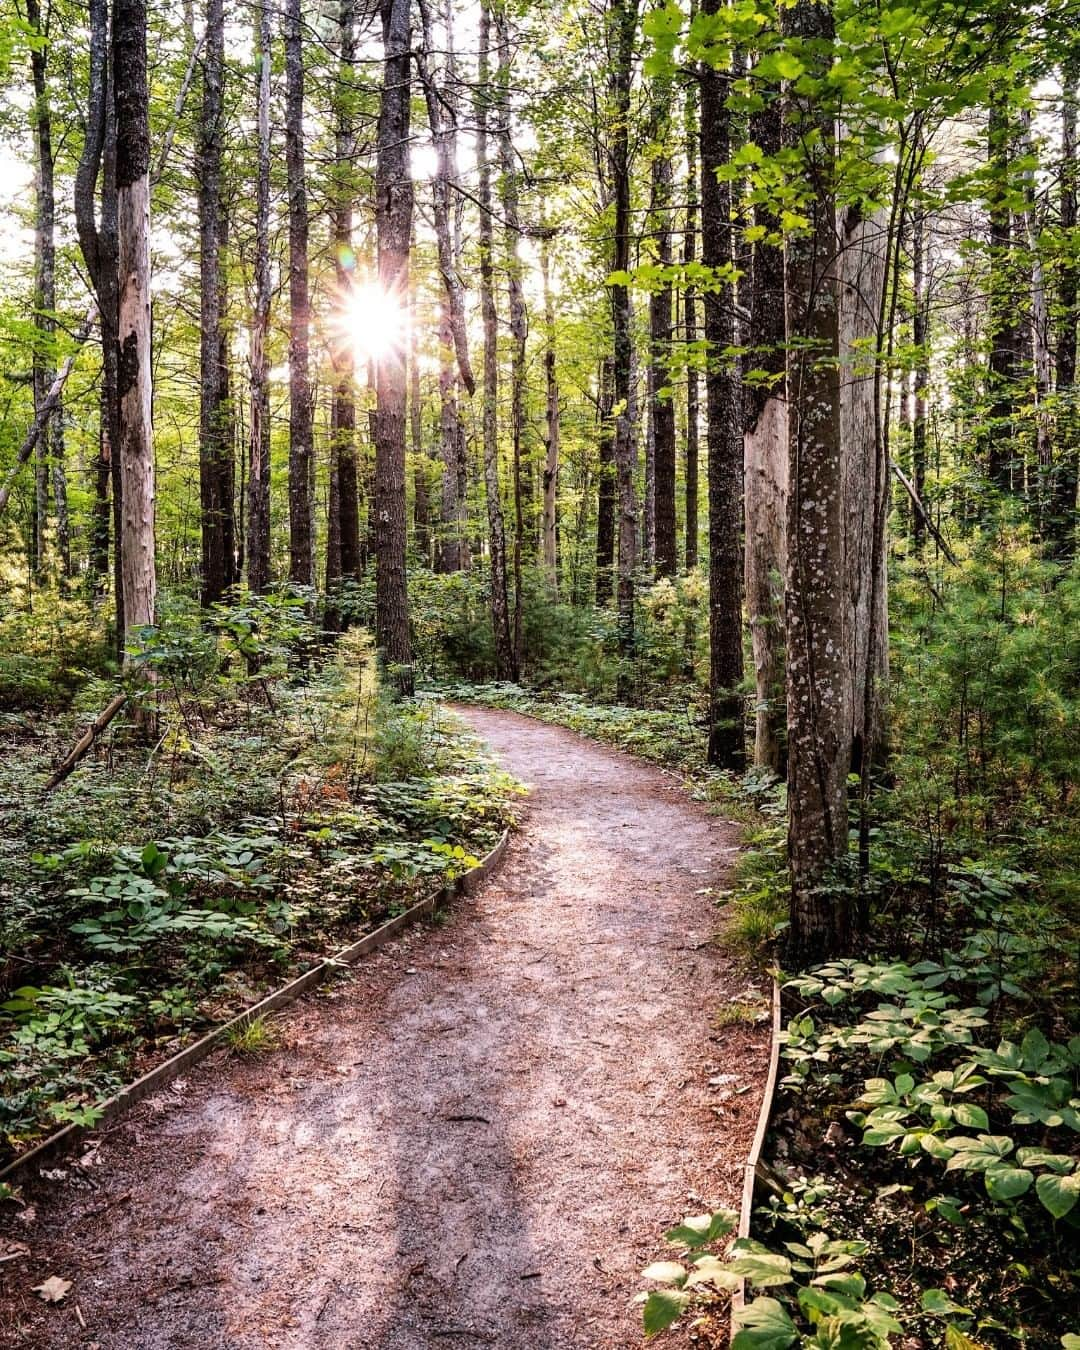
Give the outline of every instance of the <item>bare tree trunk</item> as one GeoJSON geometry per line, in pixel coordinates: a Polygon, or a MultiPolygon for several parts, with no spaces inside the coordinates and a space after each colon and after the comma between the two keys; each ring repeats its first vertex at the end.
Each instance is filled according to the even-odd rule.
{"type": "MultiPolygon", "coordinates": [[[[669,280],[662,280],[649,296],[650,354],[648,385],[653,458],[652,556],[657,577],[674,576],[677,570],[676,513],[676,449],[675,404],[671,389],[671,363],[673,339],[673,289],[669,280]]],[[[654,156],[651,167],[652,234],[655,242],[656,263],[669,270],[673,259],[671,211],[673,196],[672,158],[666,147],[671,133],[671,79],[666,76],[653,80],[652,140],[663,148],[654,156]]],[[[646,509],[647,529],[651,513],[646,509]]]]}
{"type": "MultiPolygon", "coordinates": [[[[630,698],[632,686],[630,663],[635,646],[634,575],[638,560],[637,509],[634,481],[634,429],[631,416],[633,372],[633,342],[629,288],[621,279],[610,287],[613,325],[614,455],[619,520],[616,600],[617,604],[620,664],[617,695],[623,703],[630,698]]],[[[636,0],[613,0],[608,9],[609,47],[613,47],[610,82],[614,117],[610,153],[615,200],[612,272],[627,275],[630,262],[630,204],[631,175],[629,125],[638,5],[636,0]]]]}
{"type": "MultiPolygon", "coordinates": [[[[763,372],[763,380],[747,390],[747,424],[744,437],[745,585],[755,677],[756,706],[754,763],[780,774],[785,770],[784,730],[785,712],[784,663],[784,578],[786,567],[786,506],[788,474],[788,422],[785,390],[784,261],[781,247],[759,241],[753,255],[749,361],[753,369],[763,372]]],[[[781,126],[779,90],[763,91],[764,105],[751,116],[750,138],[769,157],[781,150],[781,126]]],[[[765,203],[754,206],[754,226],[775,234],[780,223],[765,203]]]]}
{"type": "MultiPolygon", "coordinates": [[[[376,643],[399,691],[410,695],[414,689],[406,578],[406,425],[407,384],[405,351],[389,351],[378,363],[376,375],[375,501],[376,515],[376,643]]],[[[408,302],[413,193],[408,160],[410,117],[410,0],[381,0],[384,53],[384,74],[378,129],[375,193],[378,240],[379,283],[385,294],[402,307],[408,302]]]]}
{"type": "MultiPolygon", "coordinates": [[[[685,473],[685,561],[687,572],[698,565],[699,502],[699,376],[692,349],[698,338],[696,288],[687,282],[683,295],[684,317],[684,340],[690,352],[687,367],[685,473]]],[[[695,81],[688,81],[685,93],[685,149],[687,172],[686,184],[687,200],[683,241],[683,261],[688,270],[695,258],[698,221],[698,205],[697,142],[698,138],[697,93],[695,81]]]]}
{"type": "MultiPolygon", "coordinates": [[[[704,298],[704,330],[709,349],[706,375],[709,525],[710,705],[707,755],[709,763],[729,769],[741,768],[745,760],[742,691],[742,548],[741,543],[743,443],[739,377],[734,361],[723,353],[735,346],[735,297],[730,277],[719,289],[710,289],[704,298]]],[[[701,69],[701,198],[702,262],[721,276],[731,265],[731,187],[716,174],[730,159],[730,114],[726,105],[730,74],[707,63],[701,69]]],[[[703,13],[719,14],[723,0],[704,0],[703,13]]]]}
{"type": "Polygon", "coordinates": [[[314,560],[312,530],[311,478],[313,457],[312,396],[309,373],[308,207],[305,168],[304,127],[304,81],[301,0],[286,0],[285,13],[286,133],[286,156],[289,205],[290,339],[289,356],[290,380],[289,522],[290,530],[290,581],[307,587],[314,584],[314,560]]]}
{"type": "Polygon", "coordinates": [[[513,663],[516,670],[520,669],[523,619],[522,569],[526,535],[526,512],[530,539],[534,539],[531,479],[523,464],[525,413],[524,408],[527,317],[519,249],[520,234],[518,176],[512,138],[510,95],[510,36],[506,9],[500,5],[495,11],[498,52],[497,84],[498,92],[498,141],[500,168],[500,199],[504,223],[510,333],[511,338],[510,405],[514,514],[514,537],[513,560],[514,604],[512,630],[513,663]]]}
{"type": "MultiPolygon", "coordinates": [[[[1078,302],[1080,291],[1080,265],[1067,249],[1060,266],[1056,354],[1057,446],[1051,480],[1048,528],[1051,556],[1064,561],[1075,556],[1078,478],[1080,474],[1080,446],[1077,442],[1078,419],[1076,386],[1078,302]]],[[[1062,72],[1062,156],[1060,198],[1061,230],[1066,239],[1073,237],[1077,223],[1077,190],[1080,171],[1077,149],[1077,88],[1080,60],[1073,58],[1062,72]]]]}
{"type": "Polygon", "coordinates": [[[228,424],[222,363],[222,278],[221,255],[222,227],[221,172],[223,145],[224,0],[207,0],[199,137],[196,166],[200,236],[200,491],[202,558],[202,604],[209,605],[219,601],[233,581],[231,448],[227,438],[228,424]]]}
{"type": "Polygon", "coordinates": [[[119,276],[118,331],[119,456],[122,485],[122,573],[125,633],[130,641],[139,630],[155,623],[156,579],[154,503],[155,494],[152,420],[149,219],[149,143],[145,0],[115,0],[113,19],[113,65],[115,79],[117,225],[119,276]]]}
{"type": "Polygon", "coordinates": [[[479,53],[476,121],[477,125],[476,152],[479,177],[480,225],[479,233],[480,287],[484,334],[482,438],[484,472],[487,506],[491,576],[491,604],[497,679],[516,679],[515,652],[510,624],[505,535],[499,478],[497,405],[498,391],[497,318],[494,291],[493,264],[492,193],[488,144],[490,107],[493,101],[490,74],[490,34],[491,16],[488,0],[481,0],[479,35],[479,53]]]}
{"type": "Polygon", "coordinates": [[[595,599],[598,607],[606,606],[612,600],[615,553],[615,447],[613,413],[614,399],[614,360],[607,356],[601,363],[598,414],[598,445],[596,571],[595,599]]]}
{"type": "Polygon", "coordinates": [[[256,101],[257,147],[255,256],[255,297],[251,336],[250,436],[248,498],[247,573],[249,586],[255,593],[264,593],[270,585],[270,442],[269,359],[267,349],[270,322],[271,284],[269,245],[270,191],[270,96],[271,40],[269,0],[258,0],[255,47],[258,79],[256,101]]]}
{"type": "Polygon", "coordinates": [[[411,302],[409,365],[409,411],[413,461],[414,493],[414,537],[416,550],[426,568],[431,566],[430,500],[427,463],[423,437],[423,410],[417,340],[417,319],[414,293],[411,302]]]}
{"type": "MultiPolygon", "coordinates": [[[[837,249],[835,202],[835,129],[833,115],[789,86],[784,93],[785,142],[804,157],[803,180],[815,185],[813,198],[801,209],[809,218],[809,229],[788,239],[785,266],[789,430],[788,559],[785,598],[787,640],[789,860],[791,875],[789,961],[811,962],[843,949],[848,939],[850,917],[837,889],[826,884],[830,866],[846,855],[848,838],[846,782],[849,767],[852,693],[845,606],[844,481],[840,432],[840,285],[834,261],[837,249]]],[[[784,34],[815,45],[821,69],[827,68],[834,32],[831,6],[799,0],[784,13],[784,34]]]]}
{"type": "Polygon", "coordinates": [[[543,562],[549,585],[554,596],[558,594],[557,522],[557,500],[560,450],[560,424],[559,391],[556,360],[556,332],[554,308],[550,282],[550,233],[545,229],[541,237],[540,255],[545,325],[545,341],[544,362],[546,401],[545,459],[543,475],[543,562]]]}
{"type": "MultiPolygon", "coordinates": [[[[912,478],[914,489],[920,501],[925,501],[927,413],[926,397],[929,374],[928,329],[929,307],[926,271],[925,211],[917,206],[912,224],[913,284],[912,338],[916,350],[913,377],[913,406],[911,436],[912,452],[912,478]]],[[[925,541],[925,522],[920,512],[916,509],[912,514],[912,534],[916,550],[920,550],[925,541]]]]}
{"type": "Polygon", "coordinates": [[[1006,97],[992,92],[988,120],[988,156],[993,178],[988,195],[988,211],[990,223],[990,259],[988,336],[991,345],[987,375],[989,424],[983,431],[987,476],[1000,491],[1011,492],[1022,484],[1022,464],[1017,462],[1017,429],[1015,423],[1020,339],[1012,281],[1012,216],[1009,183],[1011,159],[1011,130],[1006,97]]]}

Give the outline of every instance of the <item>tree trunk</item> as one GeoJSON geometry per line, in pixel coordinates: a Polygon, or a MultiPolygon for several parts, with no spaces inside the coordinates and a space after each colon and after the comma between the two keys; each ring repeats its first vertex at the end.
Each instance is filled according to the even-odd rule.
{"type": "MultiPolygon", "coordinates": [[[[683,295],[684,340],[687,348],[685,478],[685,563],[687,572],[698,565],[699,502],[699,424],[700,420],[699,377],[694,355],[694,344],[698,341],[696,287],[687,282],[683,295]]],[[[683,241],[683,261],[688,270],[695,259],[698,208],[697,140],[699,135],[697,113],[697,92],[695,82],[688,81],[685,93],[685,149],[687,172],[686,184],[687,200],[683,241]]]]}
{"type": "Polygon", "coordinates": [[[425,568],[431,566],[430,502],[427,459],[424,449],[423,430],[423,410],[417,342],[417,314],[414,294],[411,300],[409,334],[409,412],[413,462],[414,494],[414,538],[416,550],[425,568]]]}
{"type": "Polygon", "coordinates": [[[1010,189],[1011,151],[1011,130],[1005,97],[992,92],[988,120],[988,158],[992,177],[987,197],[990,226],[990,258],[988,335],[990,347],[987,375],[989,424],[983,431],[987,475],[998,491],[1011,492],[1023,486],[1023,465],[1018,459],[1016,412],[1020,338],[1012,273],[1012,218],[1010,189]]]}
{"type": "MultiPolygon", "coordinates": [[[[1080,267],[1071,250],[1066,249],[1060,263],[1056,344],[1057,448],[1050,487],[1047,528],[1050,555],[1064,562],[1075,555],[1078,479],[1080,475],[1080,452],[1076,398],[1077,326],[1080,315],[1080,267]]],[[[1066,239],[1073,238],[1077,223],[1077,190],[1080,173],[1077,149],[1077,89],[1080,61],[1073,59],[1062,72],[1062,154],[1060,200],[1061,230],[1066,239]]]]}
{"type": "MultiPolygon", "coordinates": [[[[913,374],[913,404],[911,434],[912,454],[912,482],[919,501],[925,501],[927,425],[927,392],[929,373],[928,329],[929,303],[926,271],[925,210],[917,205],[912,225],[913,290],[912,334],[915,351],[915,366],[913,374]]],[[[917,509],[912,514],[912,534],[915,549],[920,551],[925,541],[925,519],[917,509]]]]}
{"type": "Polygon", "coordinates": [[[528,516],[528,537],[535,540],[532,506],[531,479],[523,463],[525,414],[525,372],[527,320],[519,247],[520,235],[518,176],[512,139],[510,95],[510,35],[506,9],[500,5],[495,11],[498,51],[497,85],[498,93],[498,141],[500,168],[500,200],[504,224],[510,334],[511,340],[510,407],[514,513],[513,575],[514,601],[512,632],[513,662],[516,671],[520,668],[523,618],[522,570],[528,516]]]}
{"type": "MultiPolygon", "coordinates": [[[[621,702],[629,701],[632,688],[631,661],[634,649],[634,575],[638,560],[637,509],[634,481],[634,430],[631,414],[633,395],[633,342],[629,288],[621,279],[610,287],[613,327],[614,455],[619,520],[616,593],[620,666],[617,695],[621,702]]],[[[609,45],[614,47],[610,81],[614,118],[610,154],[615,201],[612,271],[623,276],[629,272],[631,235],[631,171],[629,126],[638,5],[636,0],[614,0],[609,7],[609,45]]]]}
{"type": "MultiPolygon", "coordinates": [[[[406,576],[406,424],[407,384],[405,350],[388,351],[378,362],[376,376],[375,498],[376,518],[376,643],[398,689],[408,695],[414,690],[406,576]]],[[[413,195],[408,158],[410,123],[410,0],[382,0],[381,11],[384,50],[384,74],[379,118],[375,185],[379,286],[399,306],[407,304],[413,195]]]]}
{"type": "Polygon", "coordinates": [[[545,573],[553,596],[558,596],[557,518],[557,503],[560,445],[559,391],[556,360],[556,333],[554,307],[550,283],[550,233],[545,229],[541,237],[540,254],[545,326],[544,370],[546,395],[545,456],[543,476],[542,553],[545,573]]]}
{"type": "MultiPolygon", "coordinates": [[[[753,251],[749,365],[763,377],[746,390],[747,423],[744,440],[745,589],[755,676],[756,705],[754,763],[780,774],[785,771],[784,596],[788,462],[788,424],[785,388],[784,261],[782,248],[764,241],[758,243],[753,251]]],[[[781,113],[778,89],[763,91],[764,105],[751,115],[750,138],[770,158],[781,148],[781,113]]],[[[766,203],[754,206],[754,225],[772,234],[778,232],[779,222],[766,203]]]]}
{"type": "Polygon", "coordinates": [[[271,276],[269,246],[270,193],[270,97],[271,39],[269,0],[260,0],[257,13],[255,42],[257,73],[256,116],[257,152],[255,250],[255,297],[251,333],[250,437],[248,497],[247,570],[249,587],[256,593],[264,593],[270,586],[270,443],[271,437],[268,348],[271,298],[271,276]]]}
{"type": "MultiPolygon", "coordinates": [[[[653,455],[652,556],[657,577],[674,576],[677,570],[676,513],[676,449],[675,404],[670,387],[673,334],[673,289],[670,280],[661,280],[649,295],[650,359],[648,379],[649,407],[653,455]]],[[[665,76],[654,80],[652,88],[653,105],[652,140],[662,149],[653,157],[651,172],[652,231],[656,261],[662,268],[670,269],[673,258],[671,211],[673,196],[672,160],[666,146],[671,133],[671,79],[665,76]]]]}
{"type": "Polygon", "coordinates": [[[222,356],[222,281],[221,252],[222,229],[221,172],[223,144],[224,0],[207,0],[202,71],[202,100],[196,168],[200,238],[200,490],[202,561],[202,605],[218,603],[233,580],[231,446],[227,438],[228,424],[222,356]]]}
{"type": "Polygon", "coordinates": [[[149,143],[145,0],[115,0],[113,19],[113,57],[116,130],[116,171],[119,296],[118,301],[118,343],[119,455],[122,486],[122,588],[126,637],[131,641],[139,629],[154,625],[156,588],[152,422],[149,218],[149,143]]]}
{"type": "Polygon", "coordinates": [[[479,32],[479,57],[476,117],[477,125],[476,150],[479,180],[480,221],[479,238],[481,304],[484,334],[482,433],[484,474],[487,504],[491,577],[491,606],[497,679],[516,679],[515,652],[510,624],[505,536],[499,478],[497,404],[498,390],[497,316],[494,292],[493,263],[492,192],[488,147],[490,106],[492,102],[490,71],[490,9],[488,0],[481,0],[479,32]]]}
{"type": "Polygon", "coordinates": [[[290,387],[289,512],[290,544],[290,581],[301,586],[314,585],[314,562],[312,528],[311,479],[313,455],[312,398],[309,373],[308,207],[305,168],[304,129],[304,81],[301,0],[286,0],[285,12],[286,134],[286,156],[289,208],[290,338],[289,353],[290,387]]]}
{"type": "MultiPolygon", "coordinates": [[[[38,0],[27,0],[27,20],[37,39],[31,49],[31,68],[34,97],[32,116],[37,163],[36,190],[35,281],[34,321],[36,330],[33,363],[33,387],[35,415],[39,414],[55,377],[55,206],[51,111],[47,83],[48,36],[43,25],[38,0]]],[[[45,575],[49,490],[49,432],[60,424],[62,414],[59,406],[52,418],[51,427],[38,436],[35,460],[35,498],[32,536],[33,570],[40,580],[45,575]]]]}
{"type": "MultiPolygon", "coordinates": [[[[730,74],[707,63],[701,69],[701,201],[702,261],[717,278],[704,297],[704,324],[708,362],[706,374],[708,468],[710,661],[708,763],[730,769],[741,769],[745,759],[742,701],[742,552],[741,539],[743,443],[739,377],[734,361],[724,353],[735,345],[735,287],[729,271],[732,265],[730,183],[718,181],[717,172],[730,159],[730,114],[726,105],[730,74]]],[[[705,0],[704,14],[719,14],[723,0],[705,0]]]]}
{"type": "MultiPolygon", "coordinates": [[[[835,126],[831,112],[787,86],[784,105],[785,143],[804,160],[801,179],[814,186],[814,196],[802,209],[810,228],[788,238],[785,263],[789,469],[785,605],[787,638],[789,862],[791,874],[789,960],[797,966],[843,950],[849,934],[848,908],[826,874],[848,851],[846,780],[850,762],[851,687],[846,627],[843,474],[840,428],[840,285],[834,261],[837,249],[835,202],[835,126]]],[[[785,14],[784,34],[815,45],[818,69],[827,70],[834,33],[831,6],[799,0],[785,14]]]]}
{"type": "Polygon", "coordinates": [[[598,443],[596,573],[595,595],[597,607],[606,606],[612,600],[615,553],[615,444],[613,415],[614,397],[614,363],[612,357],[605,357],[601,364],[598,409],[598,443]]]}

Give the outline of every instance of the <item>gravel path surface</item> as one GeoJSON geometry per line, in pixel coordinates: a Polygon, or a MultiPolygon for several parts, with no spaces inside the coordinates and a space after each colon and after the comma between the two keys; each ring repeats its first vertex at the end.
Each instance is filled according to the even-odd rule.
{"type": "Polygon", "coordinates": [[[507,712],[461,710],[514,774],[532,786],[524,821],[495,877],[437,926],[418,929],[365,961],[328,993],[309,998],[280,1017],[278,1048],[249,1060],[216,1055],[175,1088],[134,1111],[79,1165],[24,1189],[29,1208],[4,1231],[31,1253],[0,1265],[0,1347],[220,1350],[409,1350],[485,1346],[509,1350],[614,1349],[641,1345],[640,1311],[632,1302],[642,1266],[664,1254],[663,1228],[711,1205],[736,1205],[766,1065],[767,1026],[712,1027],[711,1011],[746,990],[746,980],[714,938],[718,916],[706,888],[720,884],[736,849],[737,831],[690,800],[674,778],[569,733],[507,712]],[[46,1307],[29,1290],[52,1274],[74,1282],[64,1303],[46,1307]]]}

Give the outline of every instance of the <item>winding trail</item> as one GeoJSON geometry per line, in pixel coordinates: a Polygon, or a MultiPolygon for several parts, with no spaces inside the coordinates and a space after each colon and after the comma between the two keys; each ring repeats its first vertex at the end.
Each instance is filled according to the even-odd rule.
{"type": "Polygon", "coordinates": [[[438,926],[419,929],[361,963],[348,978],[283,1014],[278,1049],[248,1060],[215,1056],[178,1088],[139,1108],[107,1135],[86,1165],[27,1189],[36,1213],[22,1234],[32,1258],[0,1266],[0,1346],[116,1350],[391,1350],[483,1346],[509,1350],[613,1349],[640,1345],[639,1269],[663,1253],[663,1228],[712,1204],[736,1205],[767,1058],[767,1028],[741,1024],[714,1030],[710,1012],[747,985],[714,937],[718,915],[705,888],[720,883],[736,847],[736,830],[693,803],[672,777],[567,732],[507,713],[469,709],[461,712],[533,793],[500,871],[438,926]],[[46,1308],[29,1290],[50,1274],[75,1282],[64,1304],[46,1308]]]}

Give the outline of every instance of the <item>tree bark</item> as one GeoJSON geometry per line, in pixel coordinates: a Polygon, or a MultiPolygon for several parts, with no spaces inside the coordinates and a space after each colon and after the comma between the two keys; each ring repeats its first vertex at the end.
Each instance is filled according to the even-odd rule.
{"type": "MultiPolygon", "coordinates": [[[[699,377],[695,357],[694,344],[698,341],[696,287],[687,282],[683,295],[684,340],[687,347],[685,477],[685,564],[687,572],[698,565],[699,503],[699,428],[700,420],[699,377]]],[[[695,82],[687,83],[685,94],[685,142],[687,199],[683,240],[683,263],[688,268],[695,261],[698,221],[698,205],[697,142],[699,133],[697,114],[697,92],[695,82]]]]}
{"type": "MultiPolygon", "coordinates": [[[[657,577],[674,576],[677,570],[676,513],[676,449],[675,404],[671,389],[671,363],[673,343],[673,288],[670,279],[662,279],[649,295],[650,339],[648,386],[653,465],[652,556],[657,577]]],[[[652,140],[657,147],[651,166],[652,229],[657,264],[669,270],[673,260],[671,210],[673,199],[673,163],[667,145],[671,132],[671,77],[663,76],[653,81],[652,140]]]]}
{"type": "MultiPolygon", "coordinates": [[[[791,874],[789,960],[800,965],[844,949],[849,935],[848,906],[826,880],[831,867],[848,852],[846,780],[850,763],[851,683],[846,632],[843,473],[840,431],[840,285],[834,261],[838,247],[835,207],[835,124],[830,111],[787,86],[784,101],[785,145],[803,157],[802,181],[814,185],[812,198],[802,209],[810,227],[788,239],[785,264],[789,470],[785,604],[787,640],[789,863],[791,874]]],[[[799,0],[784,13],[784,34],[815,44],[818,69],[827,69],[834,32],[831,6],[799,0]]]]}
{"type": "Polygon", "coordinates": [[[545,328],[544,367],[546,396],[545,405],[545,457],[543,475],[542,552],[545,573],[553,596],[558,596],[557,506],[560,442],[559,388],[557,375],[555,314],[550,281],[550,234],[546,229],[541,236],[540,254],[545,328]]]}
{"type": "MultiPolygon", "coordinates": [[[[735,304],[731,242],[731,187],[716,176],[730,158],[730,114],[726,106],[730,74],[706,62],[701,71],[701,200],[702,262],[713,271],[715,280],[704,297],[704,331],[707,344],[706,394],[707,404],[710,659],[708,763],[737,770],[745,763],[742,693],[742,550],[741,537],[743,442],[739,376],[732,358],[724,354],[735,345],[735,304]]],[[[723,0],[704,0],[703,14],[719,14],[723,0]]]]}
{"type": "MultiPolygon", "coordinates": [[[[407,695],[414,691],[406,576],[406,492],[405,488],[407,379],[404,349],[387,352],[378,363],[376,374],[375,502],[376,512],[376,643],[398,689],[407,695]]],[[[382,0],[381,9],[384,50],[384,73],[378,130],[375,186],[379,284],[385,294],[401,307],[407,303],[413,195],[408,158],[410,122],[410,0],[382,0]]]]}
{"type": "Polygon", "coordinates": [[[515,653],[510,622],[505,535],[499,477],[497,405],[498,391],[497,316],[494,291],[493,258],[492,193],[489,153],[489,122],[492,93],[490,74],[490,38],[491,16],[488,0],[481,0],[479,31],[479,57],[476,113],[480,216],[479,237],[481,306],[484,332],[482,433],[484,475],[487,505],[491,582],[491,606],[497,679],[516,679],[515,653]]]}
{"type": "Polygon", "coordinates": [[[290,341],[289,350],[290,387],[289,512],[290,550],[290,581],[301,586],[314,585],[314,560],[312,530],[311,480],[313,456],[313,413],[309,371],[309,342],[308,217],[304,137],[304,79],[301,0],[285,0],[286,154],[289,207],[290,341]]]}
{"type": "Polygon", "coordinates": [[[233,580],[232,466],[228,427],[226,380],[222,362],[222,308],[223,274],[221,263],[222,224],[221,175],[223,144],[224,0],[207,0],[205,14],[206,32],[203,53],[202,95],[196,168],[200,238],[200,493],[202,560],[202,605],[218,603],[233,580]]]}
{"type": "Polygon", "coordinates": [[[638,4],[636,0],[613,0],[608,9],[609,46],[613,47],[610,86],[614,123],[611,137],[610,160],[615,202],[612,271],[621,277],[610,287],[613,329],[614,457],[619,522],[616,595],[620,665],[617,694],[622,703],[630,699],[632,687],[631,661],[635,646],[634,575],[638,560],[637,507],[634,480],[634,429],[631,416],[633,369],[633,342],[629,286],[620,278],[629,272],[631,235],[631,166],[629,128],[638,4]]]}
{"type": "MultiPolygon", "coordinates": [[[[754,245],[752,272],[749,366],[761,375],[746,390],[747,423],[744,440],[745,589],[755,676],[756,705],[754,763],[780,774],[785,771],[784,594],[788,468],[788,422],[785,386],[784,263],[782,247],[763,240],[754,245]]],[[[751,115],[750,138],[770,158],[781,149],[781,113],[778,89],[763,91],[764,105],[751,115]]],[[[754,225],[775,235],[780,225],[775,215],[764,202],[754,206],[754,225]]]]}
{"type": "MultiPolygon", "coordinates": [[[[1060,265],[1056,343],[1057,447],[1050,486],[1047,531],[1051,556],[1064,562],[1075,555],[1078,480],[1080,476],[1080,447],[1077,440],[1078,422],[1076,402],[1077,326],[1080,315],[1080,266],[1071,252],[1066,250],[1060,265]]],[[[1080,177],[1077,143],[1077,87],[1080,74],[1080,61],[1071,60],[1062,72],[1062,138],[1060,202],[1061,229],[1065,238],[1072,238],[1077,226],[1077,190],[1080,177]]]]}
{"type": "Polygon", "coordinates": [[[113,48],[119,296],[118,301],[118,369],[119,451],[122,504],[121,539],[124,630],[129,642],[138,631],[155,623],[156,567],[154,527],[155,485],[152,428],[149,214],[149,143],[145,0],[115,0],[113,15],[113,48]]]}
{"type": "Polygon", "coordinates": [[[1011,167],[1011,129],[1006,97],[992,92],[988,120],[988,156],[992,179],[988,195],[990,260],[988,336],[990,343],[987,377],[989,424],[983,431],[987,477],[1000,492],[1012,492],[1023,485],[1022,463],[1018,462],[1017,428],[1015,424],[1020,341],[1016,304],[1012,283],[1012,216],[1009,187],[1011,167]]]}
{"type": "Polygon", "coordinates": [[[257,76],[256,111],[257,155],[255,241],[255,296],[251,330],[251,359],[247,557],[248,585],[256,593],[264,593],[270,586],[270,443],[269,358],[267,348],[269,337],[271,297],[271,277],[269,243],[270,199],[270,102],[271,34],[269,0],[258,0],[255,40],[257,76]]]}
{"type": "Polygon", "coordinates": [[[605,607],[612,600],[615,553],[615,504],[616,498],[614,416],[614,363],[612,357],[607,357],[601,362],[598,408],[598,444],[596,570],[595,596],[597,607],[605,607]]]}
{"type": "MultiPolygon", "coordinates": [[[[929,375],[928,335],[929,304],[926,274],[926,223],[924,209],[916,207],[912,227],[913,285],[912,338],[915,349],[915,366],[913,374],[913,402],[911,435],[912,451],[912,482],[919,501],[925,501],[927,426],[927,390],[929,375]]],[[[925,521],[919,510],[912,511],[912,536],[916,551],[920,550],[925,542],[925,521]]]]}

